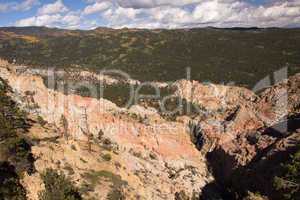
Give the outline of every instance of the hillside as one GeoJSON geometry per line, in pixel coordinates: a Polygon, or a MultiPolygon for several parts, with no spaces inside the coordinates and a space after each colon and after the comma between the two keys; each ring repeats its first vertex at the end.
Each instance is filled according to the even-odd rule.
{"type": "Polygon", "coordinates": [[[300,125],[299,121],[300,105],[300,73],[265,90],[258,95],[245,88],[232,86],[214,85],[214,88],[224,91],[224,96],[211,96],[213,88],[196,81],[182,80],[175,83],[180,90],[175,94],[189,101],[188,88],[193,87],[196,97],[192,104],[202,104],[202,111],[193,116],[185,115],[175,115],[173,120],[166,119],[154,108],[136,105],[123,109],[107,99],[99,99],[71,94],[65,94],[59,91],[47,88],[41,76],[29,72],[19,72],[20,67],[1,60],[0,65],[0,112],[1,153],[0,173],[7,175],[0,178],[0,198],[9,199],[23,199],[36,200],[53,199],[54,195],[60,199],[143,199],[208,200],[212,199],[257,200],[294,200],[299,198],[300,185],[299,178],[300,125]]]}
{"type": "Polygon", "coordinates": [[[26,138],[26,134],[30,126],[28,122],[26,113],[19,109],[15,101],[10,97],[11,89],[1,77],[0,80],[0,147],[0,199],[13,199],[26,200],[26,193],[24,187],[20,184],[21,175],[26,172],[31,173],[35,170],[33,164],[33,158],[31,152],[31,146],[26,138]]]}
{"type": "Polygon", "coordinates": [[[123,199],[160,200],[168,199],[183,200],[299,200],[300,194],[300,29],[258,28],[236,28],[228,29],[208,28],[171,30],[121,29],[98,28],[94,30],[69,30],[41,27],[2,27],[0,34],[0,199],[8,200],[99,199],[119,200],[123,199]],[[132,75],[130,80],[107,74],[96,74],[103,69],[119,69],[132,75]],[[249,90],[267,75],[272,83],[258,87],[259,91],[249,90]],[[159,89],[160,97],[142,97],[154,94],[153,85],[159,89]],[[57,67],[54,76],[48,76],[47,67],[57,67]],[[288,66],[288,77],[282,74],[275,71],[288,66]],[[191,81],[185,77],[186,67],[191,67],[191,81]],[[130,101],[132,87],[138,98],[130,101]],[[151,81],[152,86],[142,84],[147,81],[151,81]],[[207,80],[214,83],[210,85],[204,84],[207,80]]]}
{"type": "Polygon", "coordinates": [[[197,196],[206,183],[210,182],[212,178],[205,164],[204,158],[191,142],[184,123],[178,121],[170,122],[165,120],[155,111],[137,106],[127,109],[120,108],[108,100],[87,98],[76,95],[68,95],[49,89],[45,86],[41,77],[35,75],[14,73],[14,65],[0,63],[0,75],[12,87],[14,99],[19,102],[19,106],[25,108],[35,118],[35,122],[29,131],[27,135],[33,143],[31,151],[34,158],[34,164],[35,170],[33,174],[23,172],[21,181],[26,193],[27,199],[40,200],[39,195],[45,188],[46,192],[50,197],[45,199],[52,199],[53,191],[63,193],[60,188],[46,187],[52,183],[57,183],[59,187],[63,188],[59,180],[64,178],[57,177],[57,173],[47,170],[52,169],[74,182],[84,199],[103,199],[120,200],[124,196],[128,199],[173,199],[176,193],[182,191],[189,196],[195,195],[197,196]],[[84,112],[80,106],[86,107],[86,121],[83,116],[84,112]],[[86,133],[85,124],[88,124],[90,133],[86,133]],[[66,128],[61,122],[66,120],[66,128]],[[65,99],[66,104],[59,101],[65,99]]]}
{"type": "Polygon", "coordinates": [[[24,64],[39,67],[51,67],[66,68],[77,67],[90,69],[95,71],[103,69],[120,69],[128,73],[135,79],[143,81],[172,81],[185,78],[186,66],[191,68],[192,79],[200,81],[210,81],[214,83],[224,83],[233,82],[251,88],[259,80],[281,68],[288,67],[290,76],[300,71],[300,29],[279,29],[275,28],[263,29],[254,28],[244,29],[235,28],[231,29],[206,28],[200,29],[162,30],[124,29],[119,30],[104,28],[100,28],[88,31],[52,29],[43,27],[11,28],[0,28],[0,57],[19,64],[24,64]]]}

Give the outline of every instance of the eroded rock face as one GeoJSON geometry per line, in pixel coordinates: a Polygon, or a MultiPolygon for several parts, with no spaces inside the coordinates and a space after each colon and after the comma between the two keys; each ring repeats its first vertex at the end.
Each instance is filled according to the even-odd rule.
{"type": "Polygon", "coordinates": [[[202,84],[195,81],[191,82],[182,80],[176,83],[180,89],[178,95],[193,102],[201,108],[203,115],[200,114],[193,119],[194,123],[199,127],[201,133],[205,139],[202,150],[201,151],[205,154],[214,150],[220,153],[220,157],[225,156],[222,154],[228,154],[232,158],[224,160],[229,160],[228,165],[232,167],[224,167],[224,171],[229,174],[231,173],[227,169],[231,168],[237,165],[243,165],[249,162],[256,155],[256,148],[248,143],[247,138],[252,132],[264,127],[264,122],[257,104],[260,100],[259,96],[247,89],[232,86],[216,85],[211,84],[207,85],[202,84]]]}
{"type": "Polygon", "coordinates": [[[275,123],[281,118],[292,115],[300,112],[300,86],[299,88],[300,82],[300,73],[291,77],[290,78],[279,83],[270,88],[266,89],[260,96],[261,99],[259,103],[259,107],[266,116],[269,116],[269,124],[275,123]]]}
{"type": "MultiPolygon", "coordinates": [[[[202,133],[208,141],[206,145],[210,147],[202,149],[205,153],[209,149],[207,156],[214,175],[218,183],[228,186],[237,187],[236,191],[246,189],[255,191],[260,190],[269,196],[274,197],[275,192],[268,186],[273,184],[272,179],[276,170],[276,166],[283,162],[289,157],[289,153],[296,149],[300,142],[299,133],[300,123],[299,116],[299,101],[300,95],[299,91],[300,85],[300,73],[279,83],[268,89],[259,95],[254,103],[247,101],[234,101],[239,108],[232,111],[228,117],[219,118],[217,125],[210,123],[209,118],[199,120],[199,124],[202,128],[202,133]]],[[[215,114],[212,118],[219,115],[215,114]]]]}
{"type": "MultiPolygon", "coordinates": [[[[88,98],[74,95],[66,95],[46,88],[41,77],[29,74],[15,73],[14,66],[1,66],[0,71],[1,77],[7,80],[13,89],[15,97],[22,106],[34,115],[39,115],[55,128],[47,133],[53,137],[60,136],[61,129],[61,117],[64,116],[68,122],[67,132],[68,140],[62,138],[57,140],[57,144],[49,142],[49,138],[32,148],[36,159],[35,165],[38,173],[42,173],[48,167],[56,169],[72,169],[71,177],[80,185],[85,181],[82,175],[94,171],[106,170],[121,177],[127,183],[122,186],[128,199],[173,199],[176,192],[184,191],[188,197],[201,192],[201,188],[211,181],[212,177],[209,173],[203,155],[193,145],[187,132],[186,124],[178,121],[174,122],[167,121],[162,118],[152,109],[147,109],[136,106],[128,110],[117,106],[108,100],[88,98]],[[90,152],[86,142],[91,138],[84,132],[88,130],[94,136],[90,152]]],[[[99,187],[95,186],[95,191],[88,194],[99,199],[104,199],[107,193],[99,187]]],[[[32,199],[36,199],[35,191],[39,191],[34,187],[28,187],[32,199]]],[[[36,174],[32,178],[26,177],[27,182],[37,183],[36,174]]],[[[35,135],[35,137],[41,138],[41,135],[35,135]]],[[[37,131],[32,130],[32,134],[37,131]]]]}
{"type": "MultiPolygon", "coordinates": [[[[133,106],[129,109],[120,108],[110,101],[103,99],[99,100],[75,95],[66,95],[46,88],[41,77],[29,73],[23,74],[14,73],[14,67],[5,62],[0,69],[0,76],[7,79],[17,95],[15,97],[22,105],[36,115],[40,115],[57,129],[56,134],[62,132],[60,121],[62,115],[68,120],[68,141],[60,139],[57,145],[50,144],[46,142],[34,148],[35,155],[39,158],[36,162],[37,172],[41,172],[49,166],[56,168],[68,165],[75,171],[72,177],[78,184],[82,184],[82,175],[93,170],[97,171],[106,170],[118,175],[128,184],[124,188],[124,192],[129,199],[172,199],[182,197],[190,197],[194,194],[201,192],[203,187],[213,180],[207,168],[205,156],[207,157],[216,179],[229,180],[236,171],[252,165],[257,167],[266,165],[258,163],[263,160],[294,146],[290,137],[299,142],[297,131],[299,127],[300,95],[300,73],[266,90],[258,95],[247,89],[231,86],[204,84],[194,81],[179,80],[173,84],[178,88],[176,95],[193,103],[198,108],[199,114],[191,116],[181,116],[172,121],[165,121],[154,108],[147,108],[137,105],[133,106]],[[92,152],[88,151],[87,144],[88,138],[87,129],[93,136],[92,152]],[[103,159],[99,161],[99,156],[107,153],[111,155],[111,161],[103,164],[103,159]],[[71,145],[76,146],[77,152],[72,150],[71,145]],[[283,126],[288,123],[288,127],[283,126]]],[[[100,187],[89,193],[98,199],[105,198],[105,194],[110,193],[108,184],[99,195],[100,187]]]]}
{"type": "MultiPolygon", "coordinates": [[[[205,153],[211,151],[215,151],[214,153],[219,155],[221,159],[226,156],[224,162],[228,161],[223,169],[224,173],[229,174],[234,168],[247,165],[259,152],[275,142],[277,138],[267,133],[271,131],[270,127],[279,131],[286,132],[287,130],[284,124],[288,124],[288,117],[299,112],[299,103],[300,93],[299,89],[300,83],[300,73],[267,89],[259,95],[257,95],[247,89],[238,87],[208,84],[202,84],[195,81],[191,82],[182,80],[174,84],[179,88],[178,95],[191,101],[199,105],[204,109],[203,116],[198,116],[194,118],[194,123],[196,123],[206,141],[202,150],[205,153]]],[[[213,158],[219,158],[216,154],[213,158]]]]}

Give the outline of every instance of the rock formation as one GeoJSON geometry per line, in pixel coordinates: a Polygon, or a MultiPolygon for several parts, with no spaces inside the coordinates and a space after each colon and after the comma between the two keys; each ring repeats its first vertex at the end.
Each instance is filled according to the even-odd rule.
{"type": "MultiPolygon", "coordinates": [[[[177,88],[175,95],[192,103],[199,113],[189,116],[178,116],[174,121],[166,120],[154,108],[135,105],[128,109],[119,107],[115,104],[105,99],[98,99],[80,96],[72,94],[67,95],[47,88],[42,78],[37,73],[16,73],[17,67],[1,60],[0,65],[0,76],[8,81],[14,92],[12,96],[20,105],[34,116],[38,116],[47,121],[46,126],[32,126],[29,137],[38,139],[40,142],[33,147],[32,151],[36,159],[35,163],[36,173],[31,175],[25,175],[23,180],[29,199],[35,200],[41,184],[40,174],[47,168],[59,169],[65,172],[81,187],[86,189],[85,196],[103,200],[113,191],[120,191],[129,199],[188,199],[207,190],[207,186],[214,182],[228,184],[229,179],[248,175],[255,179],[271,163],[279,163],[272,157],[279,154],[285,155],[299,143],[300,83],[300,73],[271,87],[258,94],[241,87],[210,84],[203,84],[195,81],[179,80],[172,85],[177,88]],[[68,132],[68,139],[59,137],[61,131],[60,120],[63,116],[68,125],[63,132],[68,132]],[[215,180],[208,170],[208,164],[212,170],[215,180]],[[92,139],[86,133],[85,129],[93,135],[92,139]],[[32,94],[29,102],[28,93],[32,94]]],[[[250,179],[240,183],[246,187],[254,182],[250,179]]],[[[266,194],[271,193],[267,188],[263,188],[266,194]]]]}
{"type": "Polygon", "coordinates": [[[93,188],[86,192],[86,196],[98,199],[105,199],[115,185],[120,186],[127,199],[173,199],[176,192],[184,191],[187,196],[199,194],[201,190],[212,178],[205,163],[205,159],[192,143],[188,134],[186,124],[179,122],[168,122],[151,109],[140,108],[136,105],[130,109],[119,108],[113,103],[104,99],[96,99],[74,95],[65,95],[56,91],[48,89],[40,76],[27,73],[15,73],[15,66],[6,64],[1,66],[0,71],[1,77],[7,80],[14,92],[14,97],[19,104],[28,111],[43,118],[47,123],[48,128],[34,127],[30,130],[31,137],[42,141],[33,147],[32,151],[36,159],[35,163],[36,173],[29,176],[24,176],[24,184],[28,191],[28,199],[37,199],[37,194],[40,189],[40,181],[39,174],[49,168],[62,170],[71,177],[80,186],[87,185],[93,188]],[[68,130],[69,136],[68,140],[60,137],[60,121],[62,115],[68,122],[68,130]],[[94,137],[90,153],[87,144],[88,137],[82,132],[87,122],[90,130],[94,137]],[[25,100],[28,90],[32,93],[32,101],[29,106],[25,100]],[[114,176],[112,183],[105,179],[104,171],[114,176]],[[87,118],[83,118],[85,109],[87,118]],[[142,121],[146,116],[147,122],[142,121]],[[117,184],[113,182],[119,180],[117,184]],[[102,182],[107,182],[106,186],[102,182]]]}

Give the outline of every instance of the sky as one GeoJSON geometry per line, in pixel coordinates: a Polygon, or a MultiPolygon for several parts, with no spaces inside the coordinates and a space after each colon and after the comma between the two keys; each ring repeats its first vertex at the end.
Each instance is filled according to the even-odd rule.
{"type": "Polygon", "coordinates": [[[55,27],[69,29],[93,29],[97,27],[126,28],[181,28],[204,27],[210,26],[221,27],[300,27],[300,0],[0,0],[0,26],[42,26],[55,27]]]}

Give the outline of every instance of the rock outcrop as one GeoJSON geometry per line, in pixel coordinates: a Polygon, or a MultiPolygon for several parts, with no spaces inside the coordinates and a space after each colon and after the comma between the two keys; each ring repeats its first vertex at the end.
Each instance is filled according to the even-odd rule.
{"type": "Polygon", "coordinates": [[[31,136],[42,142],[33,147],[33,153],[36,159],[35,166],[37,173],[30,176],[25,176],[24,183],[27,188],[30,199],[36,199],[40,184],[39,175],[48,168],[58,169],[68,173],[79,186],[88,185],[94,187],[87,191],[86,195],[98,199],[105,199],[114,185],[118,185],[128,199],[173,199],[176,192],[184,191],[188,197],[199,193],[208,182],[212,181],[212,177],[208,171],[204,158],[191,142],[185,124],[181,122],[168,122],[151,109],[140,108],[136,106],[129,109],[120,108],[110,101],[103,99],[99,100],[75,95],[66,95],[46,88],[40,76],[20,73],[15,73],[14,66],[7,64],[0,67],[0,76],[7,80],[14,92],[14,97],[22,107],[36,116],[40,116],[51,126],[50,130],[44,129],[31,129],[31,136]],[[62,130],[60,120],[63,115],[68,122],[67,132],[68,138],[60,138],[62,130]],[[106,179],[107,173],[111,174],[113,181],[102,187],[101,179],[106,179]],[[91,133],[92,138],[85,133],[91,133]]]}
{"type": "Polygon", "coordinates": [[[275,166],[278,166],[289,158],[289,154],[299,148],[300,140],[299,128],[300,128],[299,96],[300,80],[300,74],[298,74],[267,89],[258,96],[255,96],[254,101],[250,101],[245,99],[235,99],[231,105],[235,109],[226,108],[223,110],[229,109],[229,112],[212,114],[205,118],[199,119],[198,123],[201,128],[201,133],[207,141],[202,151],[207,154],[207,157],[217,183],[230,187],[235,187],[236,191],[249,190],[256,191],[260,191],[275,200],[276,193],[271,186],[276,170],[275,166]],[[216,116],[223,116],[221,117],[216,120],[216,116]]]}
{"type": "MultiPolygon", "coordinates": [[[[16,67],[5,62],[0,62],[0,76],[8,81],[14,92],[14,97],[23,108],[47,121],[48,129],[33,127],[31,131],[31,137],[38,138],[41,142],[33,147],[33,153],[36,158],[35,166],[37,173],[30,176],[25,176],[24,183],[31,199],[37,199],[37,188],[40,183],[39,175],[48,167],[65,171],[80,186],[84,185],[91,187],[85,194],[89,197],[103,199],[113,191],[119,190],[129,199],[168,199],[189,198],[206,190],[213,181],[227,185],[231,179],[243,176],[252,176],[249,180],[241,182],[241,187],[247,187],[252,184],[271,163],[276,164],[280,162],[286,153],[292,151],[299,142],[300,84],[300,73],[275,85],[258,94],[242,87],[208,84],[202,84],[195,81],[179,80],[172,85],[177,88],[175,95],[191,103],[198,112],[192,115],[179,116],[173,121],[164,119],[156,109],[139,105],[135,105],[128,109],[119,107],[115,104],[105,99],[95,99],[71,94],[67,95],[47,88],[39,75],[30,73],[16,73],[16,67]],[[68,125],[61,125],[62,116],[66,120],[68,125]],[[214,176],[214,180],[208,169],[207,160],[214,176]],[[107,172],[111,181],[107,182],[107,172]],[[100,181],[108,183],[100,186],[100,181]]],[[[269,184],[260,180],[259,187],[269,184]]],[[[269,188],[262,188],[266,194],[270,193],[269,188]]]]}
{"type": "Polygon", "coordinates": [[[214,149],[219,149],[233,156],[238,165],[244,165],[250,162],[258,151],[264,149],[274,142],[277,138],[268,136],[264,132],[270,131],[271,126],[279,131],[286,132],[288,127],[277,127],[280,123],[292,125],[292,120],[287,119],[295,114],[299,113],[299,103],[300,93],[299,89],[300,81],[300,73],[288,79],[281,82],[266,90],[259,95],[257,95],[247,89],[238,87],[207,84],[201,84],[195,81],[191,82],[183,80],[179,81],[175,84],[179,89],[176,94],[196,104],[201,114],[197,116],[192,120],[196,123],[202,134],[206,138],[207,142],[204,146],[202,151],[205,153],[214,149]]]}

